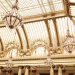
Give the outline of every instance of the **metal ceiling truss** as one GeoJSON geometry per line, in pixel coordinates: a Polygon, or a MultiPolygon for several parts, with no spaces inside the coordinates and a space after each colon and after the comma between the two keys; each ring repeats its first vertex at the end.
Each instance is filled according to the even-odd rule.
{"type": "Polygon", "coordinates": [[[26,40],[27,44],[27,49],[31,48],[30,47],[29,43],[28,36],[24,27],[24,25],[20,26],[22,27],[26,40]]]}
{"type": "Polygon", "coordinates": [[[51,32],[49,26],[48,20],[46,20],[48,19],[44,20],[47,30],[49,39],[49,46],[53,47],[51,46],[53,46],[52,41],[51,32]]]}
{"type": "Polygon", "coordinates": [[[56,34],[57,42],[57,46],[60,46],[59,35],[57,24],[55,17],[53,20],[52,18],[54,25],[56,34]]]}
{"type": "Polygon", "coordinates": [[[0,36],[0,40],[1,48],[2,52],[4,50],[3,41],[2,43],[2,38],[0,36]]]}
{"type": "Polygon", "coordinates": [[[23,45],[21,37],[18,29],[16,29],[16,31],[18,35],[20,43],[20,48],[23,49],[23,45]]]}

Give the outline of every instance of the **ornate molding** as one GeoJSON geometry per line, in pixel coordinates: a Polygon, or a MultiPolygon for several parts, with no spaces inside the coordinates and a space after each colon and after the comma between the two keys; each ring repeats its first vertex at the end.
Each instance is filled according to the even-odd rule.
{"type": "Polygon", "coordinates": [[[63,53],[63,51],[61,47],[55,47],[57,48],[49,47],[49,55],[61,54],[63,53]]]}
{"type": "Polygon", "coordinates": [[[4,51],[0,51],[0,57],[5,57],[10,50],[14,49],[21,50],[19,49],[19,45],[17,45],[14,41],[9,43],[5,46],[5,47],[4,51]]]}
{"type": "Polygon", "coordinates": [[[30,56],[31,54],[31,50],[29,49],[24,49],[26,50],[21,49],[19,52],[19,54],[21,57],[24,56],[30,56]]]}
{"type": "Polygon", "coordinates": [[[36,48],[40,47],[44,47],[48,50],[49,50],[49,46],[47,42],[46,44],[46,41],[41,40],[38,40],[34,41],[31,45],[31,47],[32,53],[36,48]]]}

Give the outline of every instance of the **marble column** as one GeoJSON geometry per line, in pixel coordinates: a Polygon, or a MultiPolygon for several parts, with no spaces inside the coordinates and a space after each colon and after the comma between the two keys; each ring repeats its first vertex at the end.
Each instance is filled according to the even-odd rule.
{"type": "Polygon", "coordinates": [[[24,75],[29,75],[29,70],[30,66],[26,66],[25,68],[25,72],[24,75]]]}
{"type": "Polygon", "coordinates": [[[62,75],[62,66],[60,64],[58,67],[58,75],[62,75]]]}
{"type": "Polygon", "coordinates": [[[50,66],[50,75],[54,75],[54,71],[53,66],[50,66]]]}
{"type": "Polygon", "coordinates": [[[18,71],[18,75],[22,75],[22,67],[19,67],[18,71]]]}

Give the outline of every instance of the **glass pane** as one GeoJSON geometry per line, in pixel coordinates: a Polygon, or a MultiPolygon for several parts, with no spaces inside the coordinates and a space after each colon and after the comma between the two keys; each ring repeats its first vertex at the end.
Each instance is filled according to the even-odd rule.
{"type": "Polygon", "coordinates": [[[32,55],[35,56],[35,55],[38,56],[44,56],[48,55],[48,51],[43,47],[37,47],[34,51],[32,55]]]}
{"type": "Polygon", "coordinates": [[[74,16],[75,16],[75,6],[70,6],[71,15],[74,16]]]}
{"type": "Polygon", "coordinates": [[[71,2],[75,2],[75,0],[68,0],[71,2]]]}
{"type": "Polygon", "coordinates": [[[14,57],[12,58],[17,57],[18,52],[17,49],[13,48],[15,49],[13,49],[8,52],[6,57],[14,57]]]}
{"type": "Polygon", "coordinates": [[[35,22],[29,23],[24,25],[27,33],[28,35],[28,39],[30,43],[31,44],[36,41],[41,40],[46,41],[46,43],[49,43],[48,35],[45,23],[43,22],[45,21],[38,21],[40,22],[35,22]]]}
{"type": "Polygon", "coordinates": [[[4,28],[0,28],[0,35],[3,41],[4,48],[8,43],[15,41],[15,43],[17,43],[20,47],[20,44],[18,34],[17,34],[15,29],[11,30],[9,28],[5,27],[4,28]]]}

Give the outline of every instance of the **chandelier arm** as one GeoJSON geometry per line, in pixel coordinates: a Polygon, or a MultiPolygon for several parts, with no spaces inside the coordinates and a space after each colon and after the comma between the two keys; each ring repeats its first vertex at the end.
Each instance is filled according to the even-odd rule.
{"type": "Polygon", "coordinates": [[[11,24],[12,17],[10,15],[10,26],[11,24]]]}
{"type": "Polygon", "coordinates": [[[9,25],[8,20],[7,22],[7,18],[5,18],[8,25],[9,25]]]}
{"type": "Polygon", "coordinates": [[[69,26],[68,21],[69,23],[68,18],[70,17],[67,17],[67,36],[70,36],[69,26]]]}
{"type": "Polygon", "coordinates": [[[17,19],[15,17],[13,24],[14,25],[17,19]]]}

